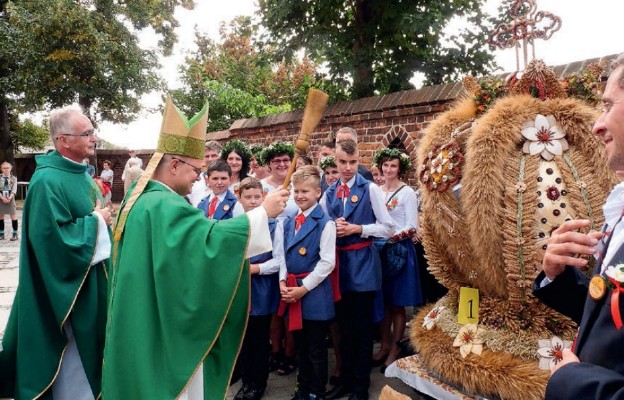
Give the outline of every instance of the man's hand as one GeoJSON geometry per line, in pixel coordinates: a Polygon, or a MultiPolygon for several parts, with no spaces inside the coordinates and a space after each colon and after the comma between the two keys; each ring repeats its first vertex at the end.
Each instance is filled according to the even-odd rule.
{"type": "Polygon", "coordinates": [[[285,209],[290,193],[287,189],[280,189],[274,191],[267,195],[262,204],[266,211],[269,218],[275,218],[285,209]]]}
{"type": "Polygon", "coordinates": [[[108,208],[104,207],[103,209],[100,200],[96,200],[96,205],[93,211],[93,212],[98,214],[102,216],[107,226],[111,226],[113,222],[112,216],[111,213],[108,208]]]}
{"type": "Polygon", "coordinates": [[[548,241],[547,247],[542,264],[542,268],[547,278],[553,279],[564,271],[566,265],[578,267],[585,267],[587,264],[587,260],[576,257],[579,255],[592,255],[597,251],[594,247],[602,236],[602,232],[592,232],[586,235],[577,231],[583,228],[587,228],[590,224],[590,220],[572,220],[567,221],[558,228],[553,231],[548,241]]]}
{"type": "Polygon", "coordinates": [[[362,229],[361,225],[352,224],[346,221],[344,217],[341,217],[335,220],[336,226],[336,237],[343,237],[348,236],[354,234],[362,234],[362,229]]]}
{"type": "Polygon", "coordinates": [[[569,349],[564,349],[562,355],[562,360],[550,368],[551,374],[551,376],[561,367],[570,363],[576,363],[580,362],[579,358],[569,349]]]}

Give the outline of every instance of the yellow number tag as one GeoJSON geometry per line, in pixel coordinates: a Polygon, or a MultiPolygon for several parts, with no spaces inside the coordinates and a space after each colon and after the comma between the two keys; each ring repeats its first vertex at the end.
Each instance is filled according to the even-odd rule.
{"type": "Polygon", "coordinates": [[[459,298],[458,321],[460,325],[471,323],[478,324],[479,320],[479,293],[478,289],[465,287],[460,287],[459,298]]]}

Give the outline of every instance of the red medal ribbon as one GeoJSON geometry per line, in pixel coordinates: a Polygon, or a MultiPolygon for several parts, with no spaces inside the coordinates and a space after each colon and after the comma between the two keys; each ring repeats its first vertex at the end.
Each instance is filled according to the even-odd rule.
{"type": "Polygon", "coordinates": [[[621,283],[610,277],[608,277],[609,281],[615,285],[615,289],[612,291],[611,300],[611,313],[613,321],[617,330],[619,330],[623,325],[619,304],[619,298],[620,292],[624,292],[624,288],[621,285],[621,283]]]}
{"type": "MultiPolygon", "coordinates": [[[[289,311],[288,326],[288,331],[298,330],[302,329],[302,312],[301,301],[297,301],[293,303],[286,303],[281,299],[278,311],[278,316],[283,316],[287,306],[289,311]]],[[[299,287],[295,279],[302,279],[308,276],[309,272],[308,273],[296,274],[288,273],[287,276],[286,285],[289,287],[299,287]]]]}

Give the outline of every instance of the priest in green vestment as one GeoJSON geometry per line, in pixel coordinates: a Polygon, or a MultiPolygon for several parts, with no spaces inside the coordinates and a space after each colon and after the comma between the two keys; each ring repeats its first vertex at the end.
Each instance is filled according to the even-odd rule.
{"type": "Polygon", "coordinates": [[[227,221],[213,221],[204,217],[202,211],[191,206],[183,196],[188,195],[200,172],[207,118],[207,106],[189,122],[168,98],[166,104],[158,147],[144,173],[130,189],[122,204],[119,217],[115,227],[109,295],[109,315],[107,323],[103,373],[103,400],[135,399],[224,399],[233,367],[241,345],[247,320],[249,303],[249,273],[246,258],[272,249],[267,218],[277,216],[283,209],[288,197],[288,190],[279,191],[264,200],[263,206],[252,212],[227,221]]]}
{"type": "Polygon", "coordinates": [[[3,339],[0,354],[0,397],[13,397],[17,400],[32,398],[62,400],[99,398],[101,389],[101,370],[105,331],[107,295],[106,261],[110,257],[111,245],[108,227],[112,222],[110,211],[100,208],[103,200],[100,190],[88,174],[83,159],[94,154],[97,139],[91,123],[79,108],[68,107],[52,112],[49,121],[51,138],[56,150],[36,158],[37,166],[31,180],[27,198],[24,205],[19,267],[19,284],[3,339]]]}

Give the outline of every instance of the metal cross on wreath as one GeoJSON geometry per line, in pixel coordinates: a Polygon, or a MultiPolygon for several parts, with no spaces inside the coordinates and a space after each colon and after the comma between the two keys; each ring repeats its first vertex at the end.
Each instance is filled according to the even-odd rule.
{"type": "Polygon", "coordinates": [[[515,0],[511,5],[507,14],[513,19],[513,22],[499,25],[489,36],[488,43],[492,46],[503,49],[515,47],[516,51],[516,60],[517,70],[520,70],[519,59],[519,49],[521,46],[523,51],[524,67],[526,68],[528,61],[528,45],[531,44],[532,54],[532,59],[535,59],[535,48],[534,43],[535,39],[541,39],[548,40],[561,26],[561,18],[549,12],[541,11],[537,11],[537,7],[536,0],[515,0]]]}

